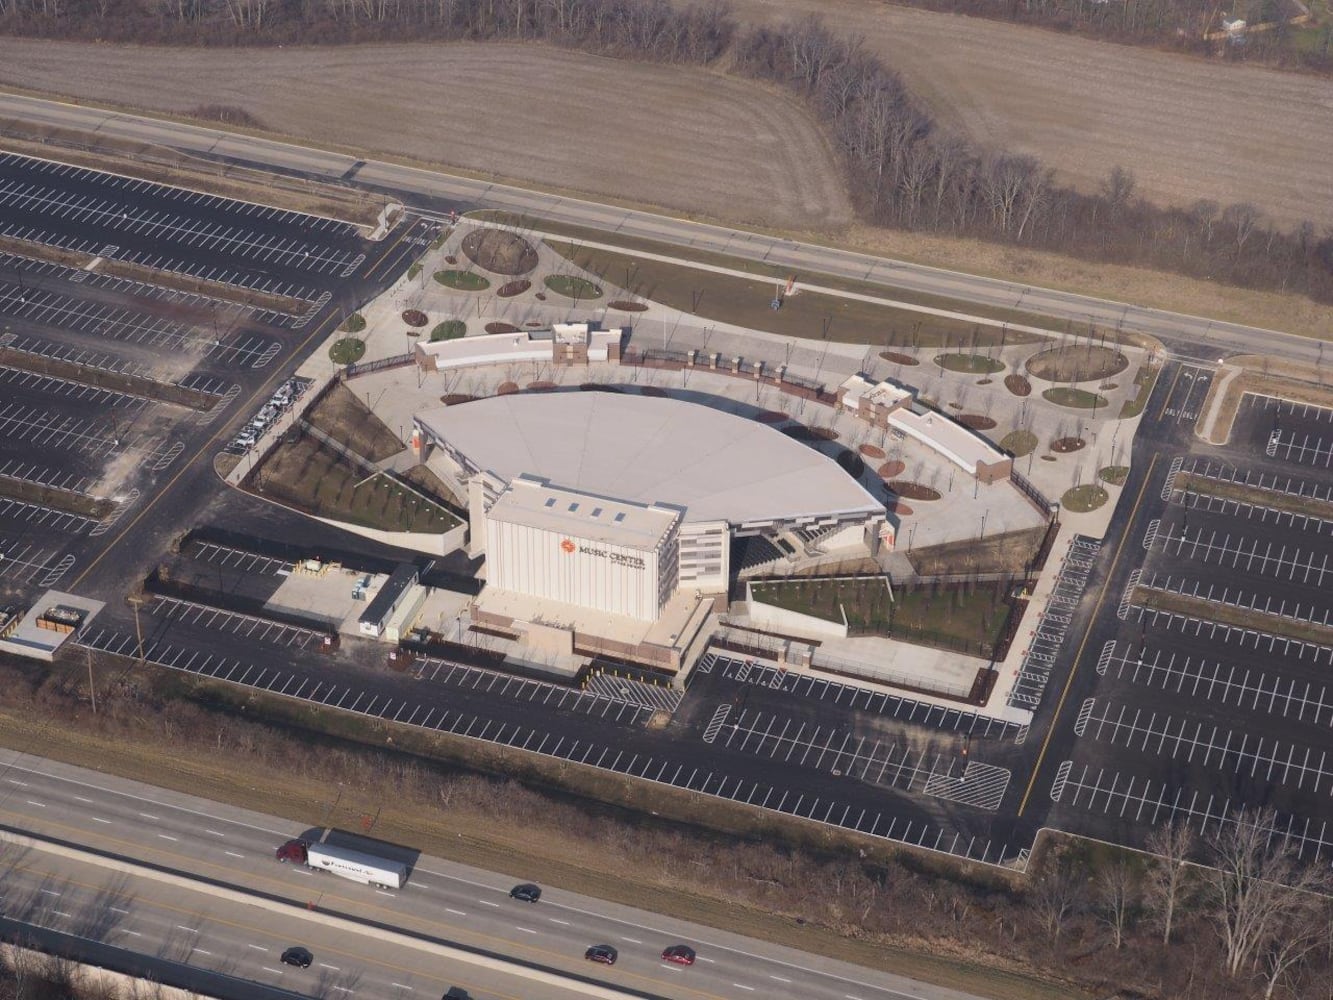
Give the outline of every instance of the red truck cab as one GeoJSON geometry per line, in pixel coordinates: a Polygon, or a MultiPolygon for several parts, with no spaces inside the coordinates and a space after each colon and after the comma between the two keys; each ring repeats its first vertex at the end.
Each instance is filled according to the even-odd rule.
{"type": "Polygon", "coordinates": [[[275,854],[277,860],[283,863],[294,862],[303,864],[307,862],[307,845],[303,840],[294,839],[286,842],[277,848],[275,854]]]}

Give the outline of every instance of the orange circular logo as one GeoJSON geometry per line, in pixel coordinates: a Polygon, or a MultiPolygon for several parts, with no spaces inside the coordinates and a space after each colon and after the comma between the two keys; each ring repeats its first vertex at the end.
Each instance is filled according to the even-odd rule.
{"type": "Polygon", "coordinates": [[[561,549],[567,554],[572,554],[575,550],[576,547],[572,540],[566,539],[560,543],[561,549]]]}

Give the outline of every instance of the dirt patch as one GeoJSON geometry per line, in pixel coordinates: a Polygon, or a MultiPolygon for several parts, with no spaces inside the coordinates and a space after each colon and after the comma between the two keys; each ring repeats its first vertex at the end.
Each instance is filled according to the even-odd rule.
{"type": "Polygon", "coordinates": [[[509,323],[501,321],[494,321],[485,325],[485,332],[493,335],[519,333],[519,328],[509,323]]]}
{"type": "Polygon", "coordinates": [[[1043,526],[994,535],[979,540],[975,538],[914,549],[907,556],[917,574],[928,576],[968,573],[1010,573],[1015,575],[1025,573],[1037,556],[1047,529],[1043,526]]]}
{"type": "Polygon", "coordinates": [[[859,453],[866,458],[874,460],[882,460],[886,457],[883,449],[872,444],[863,444],[859,446],[859,453]]]}
{"type": "Polygon", "coordinates": [[[648,306],[643,303],[634,302],[622,300],[615,300],[607,303],[607,308],[620,311],[633,312],[642,312],[647,310],[648,306]]]}
{"type": "Polygon", "coordinates": [[[962,413],[956,418],[959,423],[974,430],[989,430],[997,427],[997,422],[993,419],[987,416],[981,414],[967,413],[962,413]]]}
{"type": "Polygon", "coordinates": [[[515,394],[520,391],[518,384],[512,381],[506,381],[497,386],[496,391],[496,395],[504,395],[515,394]]]}
{"type": "Polygon", "coordinates": [[[549,189],[581,192],[757,224],[838,228],[852,216],[840,171],[814,117],[771,87],[702,69],[638,63],[574,52],[559,46],[488,43],[365,44],[336,50],[318,46],[195,48],[118,46],[5,39],[0,44],[0,80],[18,86],[178,113],[208,102],[240,103],[276,131],[343,148],[377,151],[422,162],[441,163],[496,180],[496,170],[549,189]],[[613,121],[617,140],[593,155],[569,137],[602,135],[613,121]],[[421,127],[422,87],[428,83],[431,94],[467,94],[467,99],[430,100],[430,128],[421,127]],[[441,135],[466,136],[466,142],[440,142],[441,135]]]}
{"type": "Polygon", "coordinates": [[[892,460],[884,463],[877,468],[877,474],[886,480],[890,480],[900,475],[905,471],[906,467],[905,463],[899,460],[892,460]]]}
{"type": "Polygon", "coordinates": [[[518,276],[532,271],[537,265],[538,259],[535,247],[520,235],[504,230],[489,228],[473,229],[465,235],[461,244],[462,252],[476,265],[497,274],[508,276],[518,276]]]}
{"type": "Polygon", "coordinates": [[[332,387],[307,414],[308,422],[363,458],[373,462],[382,461],[403,450],[404,445],[398,438],[346,385],[339,384],[332,387]]]}
{"type": "Polygon", "coordinates": [[[916,366],[920,364],[919,360],[912,356],[898,352],[888,351],[879,352],[879,357],[884,360],[889,362],[906,366],[916,366]]]}
{"type": "Polygon", "coordinates": [[[1052,440],[1049,447],[1051,452],[1059,454],[1066,454],[1078,451],[1086,446],[1086,441],[1081,438],[1068,436],[1052,440]]]}
{"type": "Polygon", "coordinates": [[[886,484],[897,494],[911,500],[922,501],[935,501],[941,499],[942,494],[932,487],[917,482],[902,480],[892,480],[886,484]]]}
{"type": "Polygon", "coordinates": [[[1062,346],[1035,354],[1027,360],[1026,367],[1029,374],[1047,381],[1060,382],[1102,381],[1125,370],[1129,364],[1128,358],[1119,350],[1089,343],[1062,346]]]}
{"type": "Polygon", "coordinates": [[[1006,376],[1004,380],[1004,384],[1007,390],[1012,394],[1019,397],[1026,397],[1030,395],[1032,391],[1031,383],[1021,374],[1013,373],[1006,376]]]}
{"type": "Polygon", "coordinates": [[[496,294],[500,297],[505,298],[513,297],[523,293],[531,288],[531,282],[526,279],[518,279],[506,283],[500,287],[496,294]]]}
{"type": "Polygon", "coordinates": [[[265,124],[244,108],[235,105],[205,104],[191,109],[188,113],[190,117],[210,122],[215,122],[247,128],[261,130],[266,128],[265,124]]]}

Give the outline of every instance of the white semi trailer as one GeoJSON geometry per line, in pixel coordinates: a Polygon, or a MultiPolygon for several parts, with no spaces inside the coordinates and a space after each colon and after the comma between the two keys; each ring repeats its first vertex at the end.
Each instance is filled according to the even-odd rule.
{"type": "Polygon", "coordinates": [[[280,863],[290,861],[304,864],[312,870],[331,873],[358,883],[384,888],[400,889],[407,877],[407,867],[401,863],[339,846],[295,840],[290,840],[277,849],[275,856],[280,863]]]}

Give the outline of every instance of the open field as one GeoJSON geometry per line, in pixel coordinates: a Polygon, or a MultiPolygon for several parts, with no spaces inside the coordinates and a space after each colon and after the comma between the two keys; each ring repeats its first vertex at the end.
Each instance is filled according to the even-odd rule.
{"type": "Polygon", "coordinates": [[[451,166],[489,177],[499,172],[533,183],[753,223],[837,229],[852,217],[840,173],[814,119],[786,98],[753,83],[704,71],[638,64],[534,45],[479,44],[377,45],[318,48],[185,49],[97,46],[0,38],[0,84],[182,115],[202,103],[241,107],[269,130],[323,143],[451,166]]]}
{"type": "Polygon", "coordinates": [[[1333,222],[1333,129],[1328,126],[1333,80],[1257,68],[1216,64],[1180,55],[1105,43],[1007,23],[909,9],[875,0],[736,0],[730,5],[741,22],[773,23],[817,12],[832,31],[860,36],[864,50],[882,57],[941,121],[986,147],[1036,155],[1057,171],[1057,180],[1092,192],[1115,164],[1135,171],[1139,194],[1159,203],[1185,205],[1203,197],[1223,203],[1249,201],[1286,226],[1308,218],[1322,226],[1333,222]]]}

